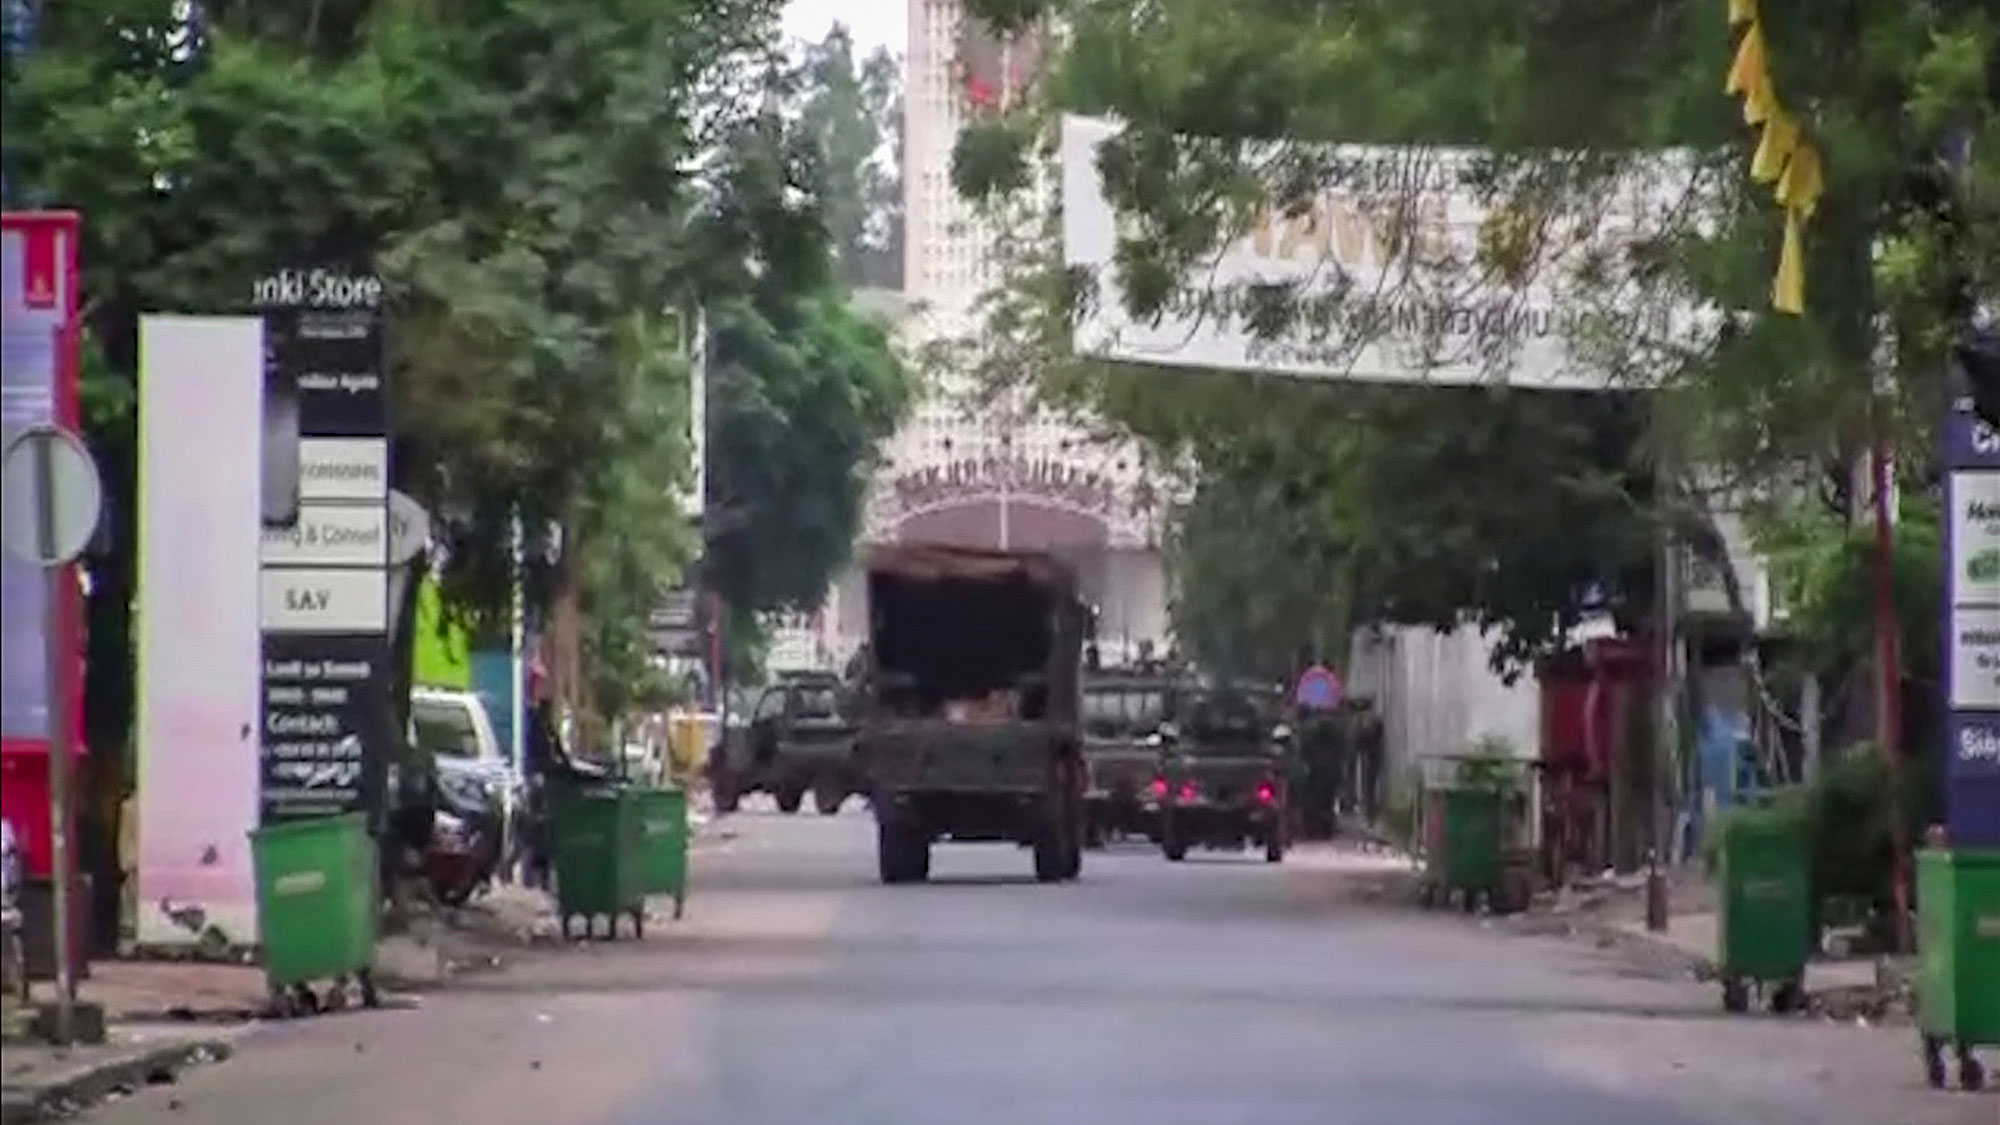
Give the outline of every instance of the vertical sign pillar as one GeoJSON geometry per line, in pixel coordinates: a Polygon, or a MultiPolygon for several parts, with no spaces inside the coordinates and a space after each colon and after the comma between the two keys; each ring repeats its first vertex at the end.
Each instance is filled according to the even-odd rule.
{"type": "Polygon", "coordinates": [[[1968,400],[1955,399],[1947,419],[1946,544],[1945,673],[1950,736],[1944,770],[1950,842],[1956,848],[2000,848],[2000,434],[1974,416],[1968,400]]]}
{"type": "Polygon", "coordinates": [[[260,578],[263,678],[260,782],[262,823],[355,811],[377,814],[395,740],[390,705],[389,511],[390,455],[379,278],[330,268],[283,269],[257,283],[255,301],[265,318],[274,382],[296,393],[299,434],[299,506],[293,527],[265,531],[260,578]]]}

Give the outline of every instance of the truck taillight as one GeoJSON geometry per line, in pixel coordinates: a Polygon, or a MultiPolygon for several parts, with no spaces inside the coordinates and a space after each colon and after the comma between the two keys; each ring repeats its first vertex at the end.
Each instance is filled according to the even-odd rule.
{"type": "Polygon", "coordinates": [[[1257,788],[1256,795],[1259,803],[1265,805],[1275,804],[1276,792],[1274,785],[1269,782],[1263,782],[1257,788]]]}
{"type": "Polygon", "coordinates": [[[1179,791],[1179,800],[1191,802],[1195,800],[1198,796],[1198,790],[1196,785],[1192,782],[1184,782],[1179,791]]]}
{"type": "Polygon", "coordinates": [[[1151,791],[1155,798],[1165,798],[1169,791],[1169,785],[1167,781],[1164,777],[1156,777],[1151,784],[1151,791]]]}

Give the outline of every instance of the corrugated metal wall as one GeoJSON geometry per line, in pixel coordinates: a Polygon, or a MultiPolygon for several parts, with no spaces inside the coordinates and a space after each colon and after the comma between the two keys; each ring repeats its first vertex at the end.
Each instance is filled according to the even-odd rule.
{"type": "Polygon", "coordinates": [[[1399,627],[1356,634],[1350,677],[1350,694],[1373,697],[1384,722],[1385,779],[1396,784],[1423,756],[1464,753],[1476,739],[1490,735],[1506,738],[1523,758],[1539,757],[1539,689],[1531,676],[1524,675],[1510,686],[1488,666],[1488,642],[1474,629],[1466,628],[1447,634],[1423,628],[1399,627]]]}

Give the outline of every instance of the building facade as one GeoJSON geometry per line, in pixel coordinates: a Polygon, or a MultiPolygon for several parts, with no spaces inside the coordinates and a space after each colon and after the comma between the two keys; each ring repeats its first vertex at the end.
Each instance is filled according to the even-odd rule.
{"type": "MultiPolygon", "coordinates": [[[[1076,567],[1085,596],[1098,607],[1100,641],[1109,660],[1146,642],[1163,649],[1167,640],[1167,591],[1159,544],[1164,516],[1159,483],[1139,449],[1129,443],[1106,440],[1085,420],[1056,416],[1018,396],[973,403],[967,379],[938,373],[887,451],[869,501],[863,543],[938,542],[1009,549],[1039,549],[1063,556],[1076,567]]],[[[910,0],[904,123],[905,287],[899,335],[913,356],[934,341],[964,339],[978,329],[978,297],[1002,279],[991,233],[951,186],[950,165],[954,141],[973,114],[1001,108],[1025,87],[1041,55],[1034,35],[1002,42],[965,17],[957,0],[910,0]]],[[[838,584],[824,619],[833,651],[850,654],[866,633],[862,578],[854,571],[838,584]]]]}

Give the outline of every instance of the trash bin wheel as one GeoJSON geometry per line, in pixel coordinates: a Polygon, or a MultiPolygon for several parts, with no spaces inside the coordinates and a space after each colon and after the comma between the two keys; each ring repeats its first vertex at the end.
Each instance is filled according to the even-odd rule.
{"type": "Polygon", "coordinates": [[[362,970],[356,974],[356,980],[358,985],[360,1005],[365,1009],[375,1009],[380,1007],[380,996],[371,970],[362,970]]]}
{"type": "Polygon", "coordinates": [[[1934,1089],[1942,1089],[1947,1085],[1948,1075],[1944,1053],[1945,1044],[1942,1039],[1926,1035],[1922,1040],[1922,1053],[1928,1085],[1934,1089]]]}
{"type": "Polygon", "coordinates": [[[1984,1090],[1986,1083],[1986,1075],[1985,1068],[1975,1056],[1970,1046],[1960,1046],[1958,1050],[1958,1064],[1960,1085],[1963,1090],[1969,1092],[1978,1092],[1984,1090]]]}
{"type": "Polygon", "coordinates": [[[309,1015],[318,1014],[322,1011],[322,1007],[319,996],[315,993],[309,984],[301,983],[294,986],[293,991],[295,1003],[300,1013],[309,1015]]]}
{"type": "Polygon", "coordinates": [[[1770,1007],[1773,1012],[1779,1014],[1790,1014],[1807,1010],[1807,997],[1801,982],[1794,980],[1789,980],[1780,984],[1771,997],[1770,1007]]]}
{"type": "Polygon", "coordinates": [[[1750,1003],[1750,993],[1748,983],[1740,978],[1733,977],[1723,980],[1723,1004],[1725,1011],[1734,1014],[1741,1014],[1748,1011],[1750,1003]]]}
{"type": "MultiPolygon", "coordinates": [[[[644,938],[645,912],[643,907],[631,911],[630,915],[633,925],[634,938],[644,938]]],[[[615,918],[614,920],[614,931],[615,929],[615,918]]]]}
{"type": "Polygon", "coordinates": [[[345,975],[341,975],[334,978],[324,995],[322,1005],[327,1012],[339,1012],[345,1010],[348,1005],[349,978],[345,975]]]}
{"type": "Polygon", "coordinates": [[[684,917],[685,899],[685,890],[675,892],[674,899],[673,918],[678,921],[684,917]]]}

